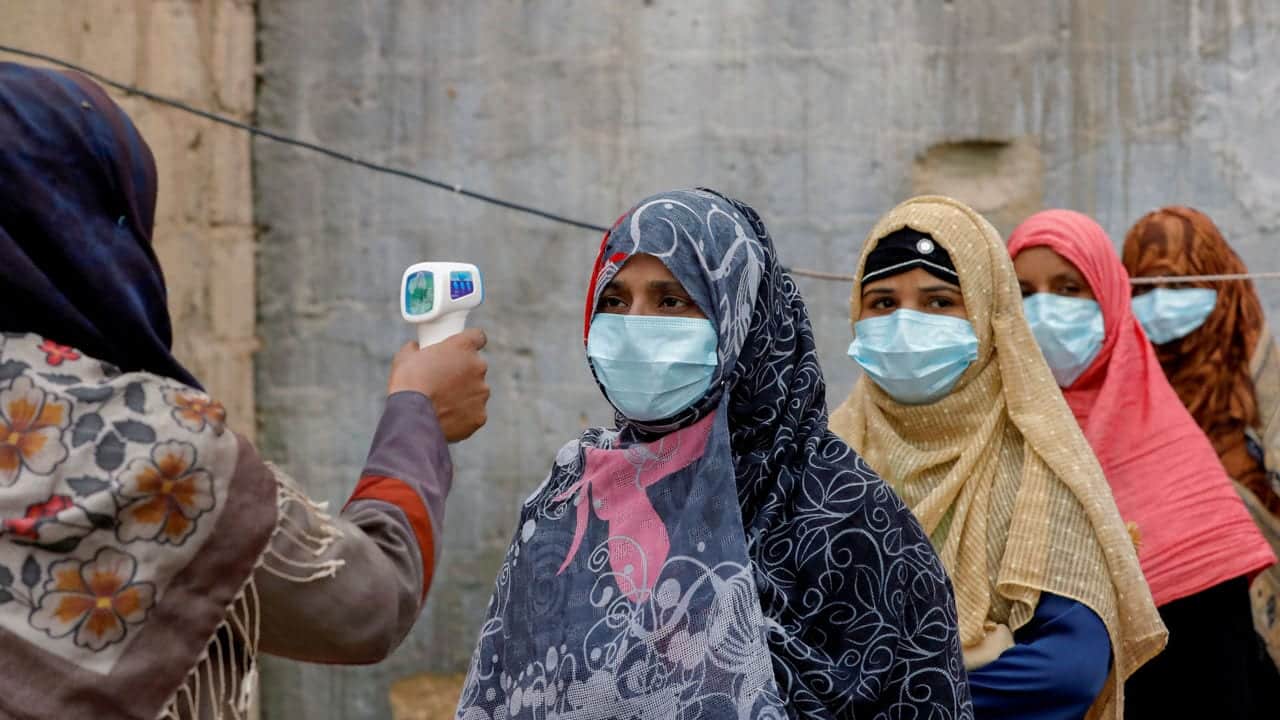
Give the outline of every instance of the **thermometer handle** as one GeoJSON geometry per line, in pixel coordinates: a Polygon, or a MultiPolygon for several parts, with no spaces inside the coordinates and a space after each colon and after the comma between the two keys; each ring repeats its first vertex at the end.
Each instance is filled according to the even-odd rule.
{"type": "Polygon", "coordinates": [[[441,342],[465,329],[466,319],[468,312],[460,311],[447,314],[434,321],[421,323],[417,326],[419,348],[423,348],[441,342]]]}

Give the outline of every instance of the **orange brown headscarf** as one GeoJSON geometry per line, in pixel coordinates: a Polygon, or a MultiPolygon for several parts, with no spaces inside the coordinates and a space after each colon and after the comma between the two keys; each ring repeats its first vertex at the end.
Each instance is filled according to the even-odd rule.
{"type": "MultiPolygon", "coordinates": [[[[1187,282],[1180,285],[1216,289],[1217,305],[1201,327],[1179,340],[1156,346],[1159,361],[1179,397],[1211,440],[1229,474],[1257,495],[1273,514],[1280,514],[1280,498],[1270,488],[1263,464],[1248,451],[1245,430],[1259,426],[1259,413],[1249,364],[1265,325],[1262,307],[1251,280],[1224,282],[1187,282]]],[[[1244,264],[1206,214],[1187,207],[1171,206],[1146,214],[1127,232],[1123,252],[1123,263],[1132,277],[1233,274],[1248,272],[1244,264]]]]}

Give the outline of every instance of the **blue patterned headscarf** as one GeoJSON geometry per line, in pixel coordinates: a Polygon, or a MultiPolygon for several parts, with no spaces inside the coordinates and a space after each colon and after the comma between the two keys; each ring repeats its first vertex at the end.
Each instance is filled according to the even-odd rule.
{"type": "Polygon", "coordinates": [[[637,424],[621,416],[615,429],[592,428],[560,450],[546,480],[526,501],[498,578],[457,712],[463,720],[536,718],[717,720],[723,718],[972,718],[949,581],[925,534],[899,499],[827,426],[824,387],[807,312],[792,279],[780,268],[764,225],[751,208],[709,191],[673,191],[649,198],[619,220],[604,240],[588,296],[588,323],[602,289],[632,255],[644,253],[660,257],[719,331],[719,366],[705,398],[663,426],[637,424]]]}
{"type": "Polygon", "coordinates": [[[171,354],[171,331],[163,276],[151,243],[157,190],[155,163],[150,150],[128,117],[97,85],[81,75],[0,62],[0,331],[39,334],[50,341],[49,352],[73,352],[52,343],[69,346],[128,371],[145,370],[199,388],[194,378],[171,354]]]}

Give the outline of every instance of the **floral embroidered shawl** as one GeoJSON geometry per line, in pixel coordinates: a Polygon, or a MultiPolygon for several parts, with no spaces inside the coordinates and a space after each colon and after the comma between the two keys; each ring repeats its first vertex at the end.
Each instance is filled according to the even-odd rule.
{"type": "Polygon", "coordinates": [[[904,505],[850,448],[828,431],[823,383],[807,313],[793,280],[779,267],[769,235],[754,210],[709,191],[675,191],[649,198],[623,217],[605,237],[587,296],[588,324],[601,290],[633,254],[646,253],[660,257],[718,329],[719,364],[706,397],[663,425],[641,425],[620,416],[615,429],[593,428],[560,449],[547,479],[524,503],[487,612],[456,714],[462,720],[535,718],[716,720],[723,718],[972,718],[960,653],[954,604],[945,572],[921,528],[904,505]]]}
{"type": "Polygon", "coordinates": [[[165,378],[143,373],[123,374],[111,365],[33,335],[7,333],[0,337],[0,648],[0,716],[20,718],[118,718],[192,717],[192,709],[217,697],[243,709],[247,688],[224,673],[236,664],[247,670],[253,652],[255,611],[250,580],[277,526],[276,482],[238,468],[242,440],[224,427],[224,411],[202,393],[165,378]],[[219,631],[236,640],[212,642],[219,631]]]}

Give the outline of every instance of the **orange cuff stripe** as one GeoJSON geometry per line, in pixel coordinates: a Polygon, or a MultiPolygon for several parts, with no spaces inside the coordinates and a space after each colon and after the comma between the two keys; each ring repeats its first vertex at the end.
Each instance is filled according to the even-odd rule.
{"type": "Polygon", "coordinates": [[[404,512],[417,539],[423,563],[423,584],[421,598],[424,602],[433,577],[434,565],[434,538],[430,515],[420,495],[404,481],[390,477],[372,475],[362,477],[346,505],[358,500],[377,500],[389,503],[399,508],[404,512]]]}

